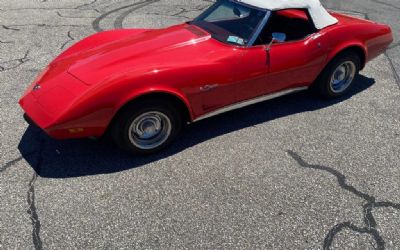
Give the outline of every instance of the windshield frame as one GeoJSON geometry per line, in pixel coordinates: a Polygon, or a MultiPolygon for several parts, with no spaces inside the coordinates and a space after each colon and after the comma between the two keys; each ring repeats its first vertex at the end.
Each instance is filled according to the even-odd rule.
{"type": "MultiPolygon", "coordinates": [[[[192,21],[189,24],[194,25],[206,30],[206,31],[210,33],[212,38],[218,41],[227,45],[243,47],[252,47],[258,37],[267,23],[272,12],[271,10],[261,8],[244,3],[240,2],[237,0],[226,0],[228,1],[242,6],[260,11],[264,12],[264,15],[261,20],[255,28],[254,32],[251,35],[248,40],[247,44],[242,45],[238,44],[234,44],[227,42],[222,41],[218,39],[206,29],[201,25],[198,25],[203,22],[207,23],[209,22],[203,21],[204,18],[208,16],[215,10],[219,7],[220,1],[218,1],[211,6],[192,21]]],[[[222,28],[218,26],[218,28],[222,28]]]]}

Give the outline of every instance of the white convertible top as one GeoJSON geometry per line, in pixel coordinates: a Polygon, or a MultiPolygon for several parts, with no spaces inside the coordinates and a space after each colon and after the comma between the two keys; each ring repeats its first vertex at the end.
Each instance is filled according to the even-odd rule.
{"type": "Polygon", "coordinates": [[[317,29],[322,29],[326,27],[334,24],[338,22],[338,20],[328,13],[328,12],[322,5],[319,0],[237,0],[246,4],[264,9],[267,9],[272,11],[286,9],[308,9],[311,17],[317,29]]]}

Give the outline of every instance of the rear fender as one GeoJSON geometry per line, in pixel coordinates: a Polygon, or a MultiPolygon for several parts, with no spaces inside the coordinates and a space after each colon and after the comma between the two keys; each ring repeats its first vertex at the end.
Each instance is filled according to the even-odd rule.
{"type": "Polygon", "coordinates": [[[362,61],[361,69],[364,68],[366,62],[366,58],[368,58],[368,51],[366,47],[362,42],[358,41],[350,41],[342,43],[334,48],[328,55],[327,59],[327,63],[328,63],[335,57],[343,51],[349,49],[353,48],[357,48],[362,50],[364,54],[364,58],[360,58],[362,61]]]}

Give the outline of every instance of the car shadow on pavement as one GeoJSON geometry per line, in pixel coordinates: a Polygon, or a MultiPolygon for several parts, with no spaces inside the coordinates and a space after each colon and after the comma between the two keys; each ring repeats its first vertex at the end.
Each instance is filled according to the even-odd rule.
{"type": "Polygon", "coordinates": [[[168,157],[205,141],[228,133],[283,117],[298,113],[326,108],[346,100],[370,87],[375,83],[374,79],[359,75],[351,92],[344,97],[333,100],[323,100],[315,97],[307,91],[294,94],[257,104],[194,123],[188,126],[178,139],[166,150],[156,155],[144,156],[131,155],[118,149],[108,140],[93,141],[86,139],[58,141],[50,138],[39,129],[31,126],[26,130],[19,144],[19,149],[22,155],[39,176],[46,178],[68,178],[104,174],[114,173],[142,166],[168,157]]]}

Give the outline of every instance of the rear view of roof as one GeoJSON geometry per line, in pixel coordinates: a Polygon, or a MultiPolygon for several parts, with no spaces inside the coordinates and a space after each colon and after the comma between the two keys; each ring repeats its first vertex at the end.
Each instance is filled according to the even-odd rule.
{"type": "Polygon", "coordinates": [[[328,13],[326,9],[322,5],[319,0],[237,0],[240,2],[257,7],[264,9],[268,9],[273,11],[276,10],[300,8],[303,9],[308,9],[309,12],[317,29],[321,29],[334,24],[338,22],[338,20],[328,13]]]}

